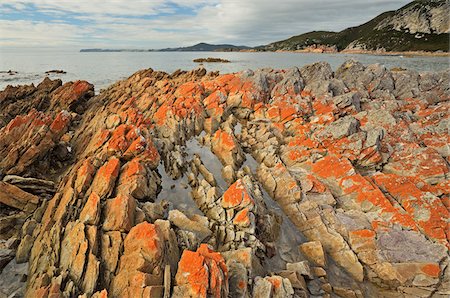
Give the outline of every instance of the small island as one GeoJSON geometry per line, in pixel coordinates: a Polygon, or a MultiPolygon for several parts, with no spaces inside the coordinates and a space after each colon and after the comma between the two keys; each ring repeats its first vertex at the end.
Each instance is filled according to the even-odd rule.
{"type": "Polygon", "coordinates": [[[15,75],[19,73],[17,71],[9,70],[7,71],[0,71],[1,74],[4,74],[15,75]]]}
{"type": "Polygon", "coordinates": [[[47,74],[66,74],[67,72],[63,70],[50,70],[45,72],[47,74]]]}
{"type": "Polygon", "coordinates": [[[193,62],[200,63],[230,63],[230,61],[225,59],[219,58],[215,58],[210,57],[206,58],[198,58],[193,60],[193,62]]]}

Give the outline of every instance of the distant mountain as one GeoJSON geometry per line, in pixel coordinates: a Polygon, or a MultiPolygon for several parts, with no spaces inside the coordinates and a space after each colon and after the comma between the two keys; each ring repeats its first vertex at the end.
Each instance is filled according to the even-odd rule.
{"type": "Polygon", "coordinates": [[[81,49],[80,52],[150,52],[155,50],[149,49],[110,49],[92,48],[88,48],[90,49],[81,49]]]}
{"type": "Polygon", "coordinates": [[[210,51],[214,51],[225,52],[245,50],[252,49],[252,48],[245,46],[237,46],[229,44],[222,44],[216,45],[204,43],[199,43],[193,46],[185,47],[170,48],[158,49],[147,49],[149,50],[141,49],[100,49],[96,48],[88,49],[81,49],[80,52],[187,52],[210,51]]]}
{"type": "Polygon", "coordinates": [[[348,28],[340,32],[316,31],[303,34],[256,48],[264,51],[318,49],[324,48],[325,50],[334,49],[338,51],[347,50],[371,50],[394,51],[449,51],[450,26],[449,21],[450,5],[447,0],[429,0],[425,1],[414,1],[395,11],[390,11],[383,13],[366,23],[359,26],[348,28]]]}
{"type": "Polygon", "coordinates": [[[250,47],[244,46],[237,46],[229,44],[222,44],[216,45],[204,43],[198,43],[198,44],[191,46],[187,47],[169,48],[161,49],[157,51],[161,51],[169,52],[179,51],[183,52],[202,51],[238,51],[242,50],[251,49],[250,47]]]}

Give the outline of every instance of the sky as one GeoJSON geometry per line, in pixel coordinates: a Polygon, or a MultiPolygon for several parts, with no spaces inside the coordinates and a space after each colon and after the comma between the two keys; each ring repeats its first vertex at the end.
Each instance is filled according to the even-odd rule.
{"type": "Polygon", "coordinates": [[[397,9],[411,1],[408,0],[232,0],[74,0],[0,0],[0,47],[55,47],[78,48],[126,48],[155,49],[169,47],[188,46],[200,42],[256,46],[270,43],[313,30],[324,30],[339,31],[348,27],[361,24],[385,11],[397,9]]]}

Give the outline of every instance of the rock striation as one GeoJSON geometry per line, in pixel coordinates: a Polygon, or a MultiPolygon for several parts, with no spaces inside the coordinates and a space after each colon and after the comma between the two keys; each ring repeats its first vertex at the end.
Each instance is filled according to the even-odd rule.
{"type": "MultiPolygon", "coordinates": [[[[378,64],[365,66],[351,59],[334,71],[327,63],[318,63],[288,70],[260,70],[221,75],[200,69],[169,74],[149,69],[139,71],[93,97],[93,86],[86,82],[62,83],[46,79],[38,86],[8,87],[0,93],[0,194],[0,265],[29,262],[26,282],[14,293],[28,297],[393,297],[447,297],[450,293],[449,280],[450,137],[448,131],[450,116],[450,80],[448,72],[422,73],[411,71],[390,71],[378,64]]],[[[8,297],[10,290],[0,289],[8,297]]]]}

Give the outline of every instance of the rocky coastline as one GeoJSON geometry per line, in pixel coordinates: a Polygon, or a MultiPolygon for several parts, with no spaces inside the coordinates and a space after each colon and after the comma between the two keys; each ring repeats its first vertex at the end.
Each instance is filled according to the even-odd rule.
{"type": "Polygon", "coordinates": [[[449,243],[450,177],[450,84],[449,71],[420,73],[408,70],[391,71],[380,65],[365,65],[351,59],[333,71],[329,64],[321,62],[287,70],[250,70],[232,74],[221,74],[201,69],[168,73],[148,69],[140,71],[95,95],[93,85],[85,81],[67,82],[46,78],[39,85],[9,86],[0,93],[0,297],[376,297],[448,297],[450,293],[449,243]]]}

